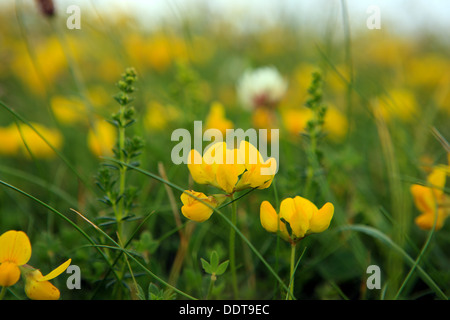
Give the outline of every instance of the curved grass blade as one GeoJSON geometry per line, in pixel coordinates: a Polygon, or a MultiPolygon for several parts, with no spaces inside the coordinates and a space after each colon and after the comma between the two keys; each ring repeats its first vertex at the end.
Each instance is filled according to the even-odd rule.
{"type": "Polygon", "coordinates": [[[347,230],[361,232],[366,234],[374,238],[379,240],[401,255],[408,264],[417,269],[418,273],[422,279],[436,294],[439,298],[444,300],[448,300],[448,298],[445,294],[428,274],[418,265],[415,262],[402,248],[395,243],[386,235],[378,230],[374,228],[362,225],[350,225],[339,228],[339,231],[345,231],[347,230]]]}

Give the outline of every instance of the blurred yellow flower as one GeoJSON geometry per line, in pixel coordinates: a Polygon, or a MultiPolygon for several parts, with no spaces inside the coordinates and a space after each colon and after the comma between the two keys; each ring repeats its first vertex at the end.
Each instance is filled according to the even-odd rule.
{"type": "Polygon", "coordinates": [[[86,107],[82,100],[76,97],[67,97],[58,95],[51,98],[51,106],[54,114],[57,120],[61,123],[66,125],[70,125],[78,123],[87,123],[87,112],[86,107]]]}
{"type": "Polygon", "coordinates": [[[0,145],[0,155],[6,155],[10,156],[15,155],[19,152],[21,141],[19,133],[18,135],[17,127],[13,124],[7,127],[0,127],[0,141],[2,142],[0,145]]]}
{"type": "Polygon", "coordinates": [[[28,262],[31,256],[32,249],[30,241],[27,235],[21,231],[10,230],[4,233],[0,237],[0,286],[7,287],[14,285],[20,278],[21,270],[20,272],[20,267],[28,262]]]}
{"type": "Polygon", "coordinates": [[[181,210],[183,215],[187,218],[194,221],[201,222],[205,221],[210,218],[214,210],[212,209],[217,207],[219,203],[213,196],[207,196],[203,193],[190,190],[185,190],[181,196],[181,200],[183,204],[181,210]],[[189,195],[195,196],[193,197],[189,195]]]}
{"type": "MultiPolygon", "coordinates": [[[[281,117],[284,127],[289,134],[291,138],[299,137],[299,134],[305,131],[307,123],[311,119],[313,115],[311,110],[305,107],[300,108],[284,108],[281,111],[281,117]]],[[[325,116],[323,128],[329,139],[336,142],[342,140],[346,135],[348,128],[348,121],[344,114],[337,108],[333,106],[328,106],[325,116]]]]}
{"type": "Polygon", "coordinates": [[[397,118],[404,121],[409,121],[413,120],[414,116],[417,116],[418,109],[417,102],[412,92],[407,90],[401,89],[394,89],[390,90],[386,96],[382,96],[378,101],[378,106],[381,114],[386,121],[388,121],[394,118],[397,118]]]}
{"type": "Polygon", "coordinates": [[[20,132],[18,129],[17,133],[22,141],[21,146],[23,153],[28,156],[32,155],[32,157],[41,158],[51,158],[55,156],[55,153],[52,148],[56,149],[60,149],[63,143],[63,136],[57,129],[49,128],[41,124],[37,123],[31,123],[31,124],[35,130],[33,130],[30,126],[26,125],[20,125],[20,132]],[[47,142],[40,137],[43,136],[47,142]],[[39,132],[39,134],[35,132],[39,132]],[[51,148],[49,144],[52,146],[51,148]]]}
{"type": "Polygon", "coordinates": [[[34,269],[25,273],[25,292],[28,297],[33,300],[58,300],[60,297],[60,291],[53,285],[48,281],[55,278],[62,273],[68,268],[71,263],[71,258],[64,263],[45,276],[43,276],[40,270],[34,269]]]}
{"type": "Polygon", "coordinates": [[[279,231],[282,238],[290,243],[295,244],[306,236],[312,233],[319,233],[325,231],[329,226],[334,213],[334,206],[328,201],[320,210],[309,200],[299,196],[293,198],[287,198],[282,201],[280,207],[279,215],[268,201],[262,201],[260,208],[260,220],[263,228],[272,233],[279,231]]]}
{"type": "Polygon", "coordinates": [[[177,120],[180,118],[181,114],[179,110],[173,106],[169,105],[163,105],[157,101],[153,100],[148,103],[146,107],[146,111],[144,121],[145,127],[151,130],[162,130],[166,129],[168,125],[172,122],[177,120]]]}
{"type": "Polygon", "coordinates": [[[220,102],[215,102],[211,105],[209,113],[206,119],[205,130],[210,129],[218,129],[225,137],[227,129],[233,129],[233,122],[227,119],[225,115],[225,108],[220,102]]]}
{"type": "Polygon", "coordinates": [[[348,121],[346,117],[340,110],[333,106],[329,106],[326,112],[324,122],[324,130],[328,133],[327,137],[334,141],[341,141],[345,136],[347,132],[348,128],[348,121]]]}
{"type": "Polygon", "coordinates": [[[114,126],[110,123],[104,120],[98,120],[94,123],[94,127],[88,131],[87,142],[89,148],[94,155],[98,157],[112,155],[113,151],[112,150],[116,143],[117,132],[114,126]]]}
{"type": "Polygon", "coordinates": [[[287,131],[291,137],[298,137],[300,133],[304,131],[306,127],[307,123],[312,116],[312,111],[307,108],[288,108],[281,110],[281,117],[284,127],[287,131]]]}
{"type": "Polygon", "coordinates": [[[416,207],[421,213],[415,220],[416,225],[425,230],[429,230],[434,226],[435,218],[436,220],[436,230],[441,229],[445,220],[450,214],[450,199],[443,191],[445,184],[447,175],[450,175],[450,167],[446,166],[436,166],[427,178],[427,186],[416,184],[411,185],[411,191],[416,207]]]}

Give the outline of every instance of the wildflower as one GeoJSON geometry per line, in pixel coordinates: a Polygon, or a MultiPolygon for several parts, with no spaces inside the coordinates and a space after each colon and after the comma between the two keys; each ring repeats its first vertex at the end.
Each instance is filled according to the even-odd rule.
{"type": "Polygon", "coordinates": [[[170,122],[171,121],[175,121],[180,118],[180,113],[178,109],[173,106],[169,105],[163,105],[157,101],[150,101],[146,107],[146,114],[144,119],[145,127],[154,130],[161,130],[166,129],[170,122]]]}
{"type": "Polygon", "coordinates": [[[20,278],[21,271],[20,270],[20,266],[25,265],[30,259],[32,250],[28,236],[24,232],[20,231],[11,230],[4,233],[0,236],[0,286],[7,287],[14,285],[20,278]]]}
{"type": "Polygon", "coordinates": [[[249,110],[252,110],[259,107],[267,107],[271,108],[277,105],[283,98],[287,90],[287,84],[286,80],[282,78],[277,69],[273,67],[263,67],[258,69],[246,71],[239,81],[237,91],[243,107],[249,110]]]}
{"type": "Polygon", "coordinates": [[[227,149],[226,142],[218,142],[213,144],[205,153],[203,157],[194,149],[189,153],[188,167],[194,181],[200,184],[207,184],[212,185],[224,191],[228,194],[232,194],[236,191],[240,191],[246,188],[256,188],[263,189],[269,187],[275,175],[276,160],[273,158],[264,161],[258,150],[252,145],[246,141],[242,141],[238,149],[227,149]]]}
{"type": "Polygon", "coordinates": [[[85,123],[87,119],[86,108],[84,104],[80,99],[76,98],[67,98],[63,96],[54,96],[51,100],[51,107],[55,116],[60,123],[64,124],[68,124],[85,123]]]}
{"type": "Polygon", "coordinates": [[[23,142],[21,146],[24,153],[28,154],[30,152],[33,157],[40,158],[52,158],[55,154],[52,148],[58,149],[62,146],[63,138],[60,132],[56,129],[50,128],[38,123],[31,123],[34,129],[27,125],[21,125],[20,129],[17,133],[21,138],[22,142],[23,142]],[[46,141],[41,138],[42,135],[46,141]]]}
{"type": "Polygon", "coordinates": [[[33,300],[58,300],[60,296],[60,291],[52,284],[48,281],[55,278],[66,270],[71,262],[71,258],[64,263],[55,269],[45,276],[42,275],[41,271],[37,269],[33,269],[25,273],[25,292],[28,297],[33,300]]]}
{"type": "Polygon", "coordinates": [[[111,124],[106,121],[99,120],[94,123],[94,128],[89,130],[87,140],[89,148],[94,155],[99,156],[103,156],[112,154],[112,150],[116,142],[116,136],[117,134],[115,128],[111,124]]]}
{"type": "Polygon", "coordinates": [[[220,103],[218,102],[214,102],[211,106],[210,111],[207,117],[206,122],[206,130],[209,129],[216,129],[220,131],[225,136],[227,128],[228,129],[232,129],[233,127],[233,122],[229,120],[225,117],[225,110],[224,106],[220,103]]]}
{"type": "Polygon", "coordinates": [[[447,206],[450,202],[450,198],[444,194],[443,190],[446,180],[446,176],[450,171],[450,167],[439,166],[434,168],[427,178],[427,182],[429,186],[425,186],[417,184],[413,184],[410,189],[416,206],[421,213],[415,220],[416,225],[423,230],[429,230],[433,228],[436,219],[435,229],[438,230],[442,228],[445,220],[450,214],[450,207],[447,206]]]}
{"type": "Polygon", "coordinates": [[[0,145],[0,155],[7,155],[11,156],[17,154],[19,150],[21,142],[20,137],[20,135],[18,134],[16,126],[13,124],[7,127],[0,127],[0,141],[3,141],[0,145]]]}
{"type": "Polygon", "coordinates": [[[194,221],[201,222],[205,221],[210,218],[214,210],[219,204],[218,200],[213,196],[207,196],[203,193],[190,190],[186,190],[181,196],[181,200],[183,204],[181,210],[184,216],[189,219],[194,221]],[[190,196],[193,195],[194,197],[190,196]]]}
{"type": "Polygon", "coordinates": [[[319,233],[324,231],[328,228],[334,213],[334,206],[328,201],[320,210],[309,200],[299,196],[293,198],[286,198],[281,202],[279,215],[275,210],[271,204],[267,201],[262,201],[260,208],[260,220],[263,228],[272,233],[279,231],[282,238],[290,243],[295,244],[304,237],[312,233],[319,233]]]}
{"type": "Polygon", "coordinates": [[[393,118],[397,118],[404,121],[409,121],[413,119],[413,117],[417,115],[418,109],[417,103],[414,96],[410,91],[399,89],[395,89],[390,91],[386,97],[382,97],[379,101],[379,107],[382,115],[384,119],[388,121],[393,118]]]}

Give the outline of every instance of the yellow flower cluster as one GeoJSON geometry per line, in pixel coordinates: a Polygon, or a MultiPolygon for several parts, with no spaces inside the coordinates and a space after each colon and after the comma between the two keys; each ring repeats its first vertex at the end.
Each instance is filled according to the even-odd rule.
{"type": "Polygon", "coordinates": [[[211,185],[227,193],[221,196],[210,197],[198,192],[186,190],[181,197],[183,203],[182,212],[187,218],[200,222],[207,220],[212,213],[214,208],[224,200],[226,196],[230,196],[235,192],[250,188],[256,188],[261,189],[268,188],[271,184],[275,175],[276,159],[270,158],[265,161],[259,151],[253,145],[246,141],[242,141],[238,148],[228,149],[225,142],[217,142],[210,146],[202,157],[199,152],[194,149],[189,153],[188,160],[188,168],[194,181],[200,184],[204,184],[211,185]],[[197,199],[187,195],[192,193],[197,199]],[[211,206],[204,205],[203,200],[210,205],[211,206]]]}
{"type": "Polygon", "coordinates": [[[59,290],[48,281],[63,273],[71,263],[71,258],[44,277],[38,269],[35,269],[27,264],[31,257],[32,249],[30,241],[27,235],[21,231],[10,230],[4,233],[0,237],[0,286],[5,287],[9,287],[14,285],[19,281],[21,273],[25,280],[25,293],[30,299],[37,300],[57,300],[60,296],[59,290]]]}

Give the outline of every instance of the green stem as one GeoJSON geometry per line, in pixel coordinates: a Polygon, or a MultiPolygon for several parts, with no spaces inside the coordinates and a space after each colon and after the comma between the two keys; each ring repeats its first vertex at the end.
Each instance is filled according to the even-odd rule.
{"type": "Polygon", "coordinates": [[[3,286],[1,291],[0,294],[0,300],[4,300],[3,299],[6,293],[6,288],[8,287],[3,286]]]}
{"type": "Polygon", "coordinates": [[[211,295],[212,292],[215,284],[216,278],[216,277],[217,276],[213,275],[212,274],[210,284],[208,290],[207,296],[206,296],[205,300],[208,300],[211,295]]]}
{"type": "MultiPolygon", "coordinates": [[[[230,268],[232,277],[232,281],[233,291],[235,299],[237,299],[238,294],[237,279],[236,273],[235,254],[235,245],[236,233],[234,228],[230,228],[229,249],[230,258],[229,256],[230,263],[230,268]]],[[[231,196],[232,204],[232,212],[231,223],[236,227],[237,217],[236,203],[237,202],[233,201],[233,195],[231,196]]]]}
{"type": "MultiPolygon", "coordinates": [[[[121,198],[118,204],[118,208],[116,214],[117,226],[117,230],[120,238],[123,239],[122,219],[124,214],[124,199],[126,171],[128,169],[124,166],[120,166],[119,175],[119,195],[121,198]]],[[[118,148],[119,156],[119,160],[122,162],[126,162],[124,158],[125,138],[125,129],[122,124],[123,112],[123,108],[122,106],[120,111],[121,117],[121,123],[119,126],[119,139],[118,144],[119,144],[118,148]]]]}
{"type": "Polygon", "coordinates": [[[289,300],[292,300],[294,289],[294,273],[295,267],[294,269],[295,263],[295,258],[296,248],[296,244],[291,244],[291,248],[290,265],[290,274],[289,293],[290,293],[288,297],[289,300]]]}

